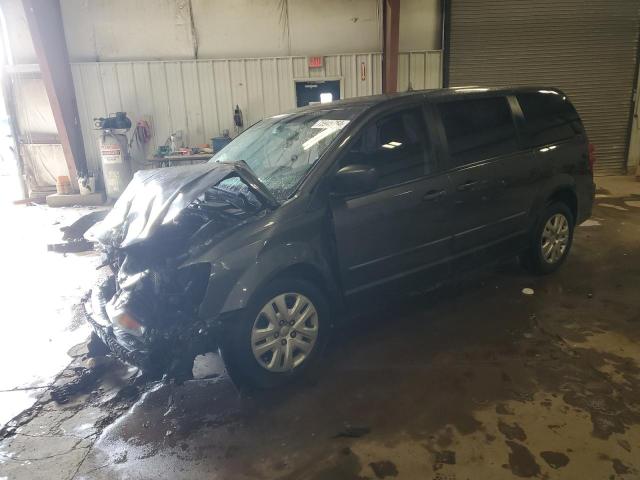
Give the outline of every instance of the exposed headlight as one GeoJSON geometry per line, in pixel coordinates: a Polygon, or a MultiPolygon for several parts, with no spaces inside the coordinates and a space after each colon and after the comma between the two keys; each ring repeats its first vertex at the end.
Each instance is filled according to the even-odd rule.
{"type": "Polygon", "coordinates": [[[131,313],[124,309],[119,309],[114,306],[112,302],[108,302],[105,307],[108,315],[114,327],[137,337],[142,337],[145,331],[145,327],[137,321],[131,313]]]}

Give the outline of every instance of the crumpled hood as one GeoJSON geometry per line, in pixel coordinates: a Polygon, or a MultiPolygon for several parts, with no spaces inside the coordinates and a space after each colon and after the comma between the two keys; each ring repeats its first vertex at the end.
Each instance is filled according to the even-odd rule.
{"type": "Polygon", "coordinates": [[[171,222],[188,206],[209,188],[232,176],[239,176],[265,205],[272,208],[278,204],[270,193],[253,174],[242,160],[234,163],[218,162],[138,171],[105,219],[88,230],[85,236],[88,240],[95,241],[108,245],[125,248],[150,238],[161,225],[171,222]]]}

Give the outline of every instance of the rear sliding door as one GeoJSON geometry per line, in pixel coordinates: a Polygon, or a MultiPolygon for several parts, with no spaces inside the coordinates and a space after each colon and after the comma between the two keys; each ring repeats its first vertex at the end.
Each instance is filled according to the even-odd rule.
{"type": "Polygon", "coordinates": [[[521,149],[509,101],[505,96],[481,97],[470,97],[461,94],[461,98],[438,102],[435,109],[441,123],[441,136],[444,147],[450,180],[453,188],[451,221],[453,236],[454,272],[476,267],[492,260],[497,256],[506,255],[517,249],[518,238],[521,234],[527,213],[520,204],[516,205],[508,200],[519,186],[511,182],[515,175],[508,176],[503,164],[512,165],[509,171],[526,168],[533,158],[526,150],[521,149]]]}

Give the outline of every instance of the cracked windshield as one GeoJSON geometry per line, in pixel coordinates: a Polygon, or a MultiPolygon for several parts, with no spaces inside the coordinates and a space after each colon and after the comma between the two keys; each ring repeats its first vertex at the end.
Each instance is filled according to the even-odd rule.
{"type": "MultiPolygon", "coordinates": [[[[286,200],[293,192],[298,184],[344,127],[359,113],[360,109],[351,108],[280,114],[264,120],[254,125],[212,158],[210,162],[230,162],[244,160],[257,177],[267,188],[278,202],[286,200]]],[[[219,188],[224,188],[231,182],[227,182],[219,188]]]]}

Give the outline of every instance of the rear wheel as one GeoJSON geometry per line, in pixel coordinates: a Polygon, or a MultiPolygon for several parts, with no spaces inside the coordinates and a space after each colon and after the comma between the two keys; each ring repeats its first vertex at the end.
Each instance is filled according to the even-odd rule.
{"type": "Polygon", "coordinates": [[[231,377],[240,386],[268,388],[284,384],[298,377],[316,362],[326,342],[329,326],[329,307],[324,293],[313,284],[305,280],[291,278],[276,280],[256,294],[247,307],[225,330],[223,337],[221,348],[225,363],[231,377]]]}
{"type": "Polygon", "coordinates": [[[533,273],[540,274],[552,273],[560,267],[565,260],[571,247],[573,238],[574,220],[571,210],[564,202],[553,202],[548,205],[536,226],[532,232],[530,237],[528,250],[521,257],[522,265],[533,273]]]}

